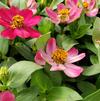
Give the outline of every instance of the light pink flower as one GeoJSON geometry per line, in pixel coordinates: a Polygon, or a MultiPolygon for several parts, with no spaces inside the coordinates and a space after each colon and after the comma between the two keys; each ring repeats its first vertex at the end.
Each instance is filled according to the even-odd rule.
{"type": "Polygon", "coordinates": [[[8,91],[3,91],[5,92],[0,92],[0,101],[15,101],[15,96],[12,92],[8,91]]]}
{"type": "Polygon", "coordinates": [[[0,8],[0,26],[1,24],[4,28],[5,26],[5,30],[2,31],[1,34],[3,37],[10,39],[15,39],[17,36],[23,38],[30,38],[28,37],[36,38],[40,36],[40,33],[36,30],[32,28],[32,27],[37,25],[40,21],[41,20],[41,16],[33,16],[33,14],[31,10],[27,9],[19,10],[19,9],[15,7],[11,7],[10,9],[2,8],[0,8]]]}
{"type": "Polygon", "coordinates": [[[76,20],[80,17],[82,10],[83,9],[79,8],[76,6],[71,7],[71,8],[66,5],[65,5],[61,3],[61,5],[60,3],[57,7],[57,11],[53,11],[52,9],[48,8],[46,8],[46,12],[47,14],[50,18],[52,22],[57,24],[62,23],[70,23],[76,20]]]}
{"type": "Polygon", "coordinates": [[[78,61],[84,58],[85,57],[85,53],[78,54],[78,50],[75,48],[73,48],[68,51],[66,51],[62,49],[57,47],[56,42],[57,41],[53,38],[52,38],[48,41],[46,49],[46,52],[45,52],[41,50],[38,51],[35,57],[35,62],[40,65],[45,65],[46,62],[50,64],[51,66],[50,72],[51,71],[58,71],[56,70],[60,71],[64,71],[64,73],[68,76],[72,78],[77,77],[83,72],[83,68],[79,66],[73,64],[73,63],[78,61]]]}
{"type": "Polygon", "coordinates": [[[87,16],[92,17],[97,15],[99,9],[95,7],[96,5],[96,0],[82,0],[84,9],[86,13],[87,16]]]}
{"type": "Polygon", "coordinates": [[[38,5],[37,4],[35,0],[28,0],[27,2],[27,6],[31,11],[32,9],[33,14],[36,14],[38,5]]]}
{"type": "MultiPolygon", "coordinates": [[[[85,12],[87,16],[92,17],[97,15],[99,9],[97,8],[96,7],[96,0],[82,0],[83,9],[85,12]]],[[[78,0],[66,0],[66,2],[69,7],[78,6],[79,8],[79,4],[80,5],[78,0]]]]}

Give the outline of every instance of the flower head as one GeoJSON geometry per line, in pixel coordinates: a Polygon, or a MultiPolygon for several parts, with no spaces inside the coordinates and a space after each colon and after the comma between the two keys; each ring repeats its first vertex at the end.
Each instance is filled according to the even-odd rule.
{"type": "Polygon", "coordinates": [[[74,65],[73,63],[78,61],[84,58],[85,57],[85,53],[78,54],[78,50],[75,48],[73,48],[68,51],[64,50],[65,49],[59,48],[56,44],[56,40],[53,38],[51,38],[48,42],[47,44],[46,51],[47,52],[45,52],[41,50],[38,51],[35,57],[35,62],[41,65],[45,65],[46,62],[50,64],[51,65],[51,69],[49,70],[54,71],[58,71],[56,70],[64,71],[64,73],[68,76],[73,78],[79,76],[80,74],[83,70],[83,68],[79,66],[74,65]]]}
{"type": "Polygon", "coordinates": [[[5,92],[0,92],[0,101],[15,101],[15,96],[12,92],[8,91],[3,91],[5,92]]]}
{"type": "Polygon", "coordinates": [[[62,23],[70,23],[74,21],[79,18],[82,10],[83,9],[79,8],[76,6],[71,7],[71,8],[66,5],[65,5],[61,3],[61,5],[60,3],[57,7],[57,11],[56,12],[49,8],[46,8],[46,12],[51,19],[52,22],[57,24],[62,23]]]}
{"type": "Polygon", "coordinates": [[[4,26],[5,28],[5,30],[1,32],[1,35],[6,38],[11,39],[15,39],[17,36],[22,38],[26,38],[33,37],[33,38],[41,36],[40,35],[40,33],[31,27],[37,25],[40,21],[41,20],[41,16],[33,16],[33,14],[31,10],[27,9],[19,10],[19,9],[15,7],[11,7],[10,9],[2,8],[0,8],[0,25],[4,26]]]}
{"type": "Polygon", "coordinates": [[[83,7],[87,16],[91,17],[96,16],[98,12],[98,8],[94,7],[96,6],[96,0],[82,0],[83,4],[83,7]]]}
{"type": "MultiPolygon", "coordinates": [[[[98,8],[96,8],[96,0],[82,0],[82,3],[83,9],[85,12],[87,16],[91,17],[96,16],[96,15],[98,12],[98,8]]],[[[67,5],[70,7],[76,6],[79,7],[79,1],[77,0],[66,0],[67,5]]]]}

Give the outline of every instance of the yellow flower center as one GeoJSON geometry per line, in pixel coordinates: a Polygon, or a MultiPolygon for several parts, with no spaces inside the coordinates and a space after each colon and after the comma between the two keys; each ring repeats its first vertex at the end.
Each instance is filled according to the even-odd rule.
{"type": "Polygon", "coordinates": [[[11,26],[13,29],[22,27],[24,22],[24,17],[19,15],[15,15],[12,19],[12,22],[11,26]]]}
{"type": "Polygon", "coordinates": [[[86,8],[90,5],[86,2],[83,2],[84,9],[85,8],[86,8]]]}
{"type": "Polygon", "coordinates": [[[54,61],[55,62],[58,64],[64,64],[65,62],[65,60],[67,56],[67,52],[65,50],[61,49],[59,49],[55,50],[52,54],[52,58],[54,61]]]}
{"type": "Polygon", "coordinates": [[[68,18],[70,16],[68,16],[70,12],[69,9],[61,9],[63,10],[59,10],[58,13],[58,14],[60,18],[61,22],[65,22],[68,18]]]}

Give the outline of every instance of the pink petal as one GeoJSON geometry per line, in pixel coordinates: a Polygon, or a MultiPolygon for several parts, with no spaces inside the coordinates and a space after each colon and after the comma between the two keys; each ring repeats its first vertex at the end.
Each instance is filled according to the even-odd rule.
{"type": "Polygon", "coordinates": [[[88,7],[91,11],[94,7],[96,2],[96,0],[91,0],[89,4],[89,7],[88,7]]]}
{"type": "Polygon", "coordinates": [[[51,65],[54,65],[55,64],[51,58],[52,57],[44,52],[45,51],[40,50],[41,53],[44,60],[51,65]]]}
{"type": "Polygon", "coordinates": [[[35,62],[40,65],[45,65],[46,62],[45,61],[42,56],[41,52],[39,50],[36,54],[35,58],[35,62]]]}
{"type": "Polygon", "coordinates": [[[0,20],[0,25],[5,26],[3,27],[9,28],[11,26],[8,24],[11,24],[1,19],[0,20]]]}
{"type": "Polygon", "coordinates": [[[67,69],[66,68],[64,65],[60,64],[56,65],[58,64],[54,65],[53,64],[50,70],[51,71],[59,71],[67,69]]]}
{"type": "Polygon", "coordinates": [[[78,55],[78,50],[75,48],[71,48],[68,52],[68,57],[72,57],[78,55]]]}
{"type": "Polygon", "coordinates": [[[61,10],[66,8],[66,6],[62,3],[60,3],[59,5],[58,3],[57,10],[61,10]]]}
{"type": "Polygon", "coordinates": [[[71,7],[77,6],[78,2],[78,0],[66,0],[66,6],[69,8],[73,8],[71,7]]]}
{"type": "Polygon", "coordinates": [[[19,14],[24,17],[25,22],[28,22],[33,16],[33,14],[31,10],[27,9],[22,9],[24,10],[21,10],[19,14]]]}
{"type": "Polygon", "coordinates": [[[30,33],[30,37],[32,38],[36,38],[40,37],[41,34],[39,34],[41,33],[36,30],[32,28],[28,28],[27,26],[26,30],[30,33]]]}
{"type": "Polygon", "coordinates": [[[0,95],[0,101],[15,101],[15,96],[12,92],[8,91],[3,91],[5,92],[1,92],[0,95]]]}
{"type": "Polygon", "coordinates": [[[73,7],[70,12],[69,19],[67,22],[68,23],[70,23],[76,20],[80,17],[82,10],[81,8],[73,7]]]}
{"type": "Polygon", "coordinates": [[[30,37],[30,33],[26,30],[23,28],[19,28],[21,29],[15,29],[14,32],[17,36],[22,38],[26,38],[30,37]]]}
{"type": "Polygon", "coordinates": [[[56,47],[56,42],[55,38],[50,38],[47,44],[46,51],[47,54],[51,55],[53,51],[54,52],[56,50],[57,46],[56,47]]]}
{"type": "Polygon", "coordinates": [[[75,65],[73,64],[66,64],[66,70],[65,68],[64,73],[68,76],[72,78],[78,77],[83,71],[83,68],[75,65]]]}
{"type": "Polygon", "coordinates": [[[0,18],[1,18],[5,21],[9,22],[10,23],[12,17],[10,13],[10,10],[5,8],[0,8],[0,18]]]}
{"type": "Polygon", "coordinates": [[[67,63],[73,63],[78,61],[84,58],[85,57],[85,53],[82,53],[76,56],[70,57],[67,58],[67,63]]]}
{"type": "Polygon", "coordinates": [[[18,14],[19,14],[20,11],[19,8],[18,8],[14,6],[13,6],[9,9],[10,13],[10,14],[12,17],[18,14]]]}
{"type": "Polygon", "coordinates": [[[42,17],[40,16],[35,16],[31,18],[27,21],[25,21],[25,24],[28,26],[34,26],[38,24],[41,20],[42,17]]]}
{"type": "Polygon", "coordinates": [[[1,32],[1,34],[4,38],[11,39],[15,39],[16,38],[16,34],[15,34],[13,29],[7,28],[9,29],[5,29],[5,30],[1,32]]]}
{"type": "Polygon", "coordinates": [[[59,21],[57,13],[56,13],[52,10],[50,8],[46,8],[46,12],[51,19],[53,23],[54,23],[58,24],[59,22],[59,21]]]}
{"type": "Polygon", "coordinates": [[[92,10],[87,12],[86,15],[90,17],[92,17],[96,16],[99,10],[100,9],[96,8],[92,10]]]}

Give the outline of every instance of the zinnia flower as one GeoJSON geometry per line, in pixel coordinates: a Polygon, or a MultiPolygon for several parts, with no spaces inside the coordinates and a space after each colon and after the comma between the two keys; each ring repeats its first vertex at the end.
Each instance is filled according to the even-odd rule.
{"type": "Polygon", "coordinates": [[[12,92],[8,91],[3,91],[5,92],[0,92],[0,101],[15,101],[15,96],[12,92]]]}
{"type": "Polygon", "coordinates": [[[64,73],[68,76],[72,78],[77,77],[81,74],[79,73],[82,73],[83,69],[82,67],[75,65],[73,63],[78,61],[84,58],[85,57],[85,53],[78,54],[78,50],[75,48],[73,48],[68,51],[65,50],[57,47],[56,42],[57,41],[53,38],[52,38],[48,41],[46,49],[46,52],[42,51],[43,50],[39,50],[36,54],[35,58],[35,62],[40,65],[45,65],[46,62],[50,64],[51,66],[50,72],[51,71],[58,71],[56,70],[60,71],[64,71],[64,73]]]}
{"type": "Polygon", "coordinates": [[[36,14],[37,10],[37,6],[38,8],[36,1],[34,0],[28,0],[27,2],[27,6],[31,11],[32,9],[33,14],[36,14]]]}
{"type": "Polygon", "coordinates": [[[57,7],[57,11],[53,11],[52,9],[48,8],[46,8],[46,12],[51,19],[52,22],[56,24],[63,23],[70,23],[74,21],[80,17],[82,9],[77,7],[78,6],[74,6],[70,8],[68,6],[61,3],[61,5],[60,3],[57,7]]]}
{"type": "Polygon", "coordinates": [[[11,39],[15,39],[17,36],[23,38],[30,38],[28,37],[36,38],[40,36],[40,33],[31,27],[37,25],[40,21],[41,20],[41,16],[33,16],[33,14],[31,10],[27,9],[19,10],[19,9],[15,7],[11,7],[10,9],[2,8],[0,8],[0,25],[4,26],[5,28],[5,30],[1,32],[1,35],[6,38],[11,39]]]}
{"type": "MultiPolygon", "coordinates": [[[[87,16],[91,17],[96,16],[98,12],[98,8],[96,8],[96,0],[82,0],[82,3],[83,9],[85,12],[87,16]]],[[[80,5],[78,0],[66,0],[66,2],[69,7],[78,6],[79,8],[79,4],[80,5]]]]}

